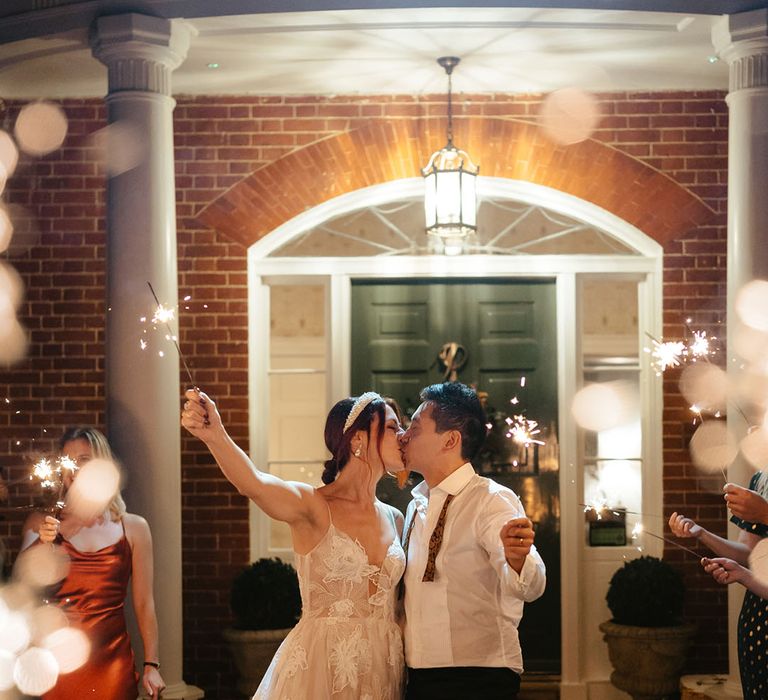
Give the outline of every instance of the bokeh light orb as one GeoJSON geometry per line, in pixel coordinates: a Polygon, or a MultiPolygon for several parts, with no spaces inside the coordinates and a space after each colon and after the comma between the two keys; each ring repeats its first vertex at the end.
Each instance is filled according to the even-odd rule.
{"type": "Polygon", "coordinates": [[[762,538],[753,548],[748,558],[749,567],[755,577],[763,584],[768,586],[768,538],[762,538]]]}
{"type": "Polygon", "coordinates": [[[0,317],[0,365],[10,366],[22,360],[26,355],[29,342],[28,334],[22,325],[15,319],[5,322],[0,317]]]}
{"type": "Polygon", "coordinates": [[[23,284],[20,276],[16,270],[10,265],[4,262],[0,261],[0,297],[4,297],[10,303],[14,310],[18,308],[23,297],[23,284]]]}
{"type": "Polygon", "coordinates": [[[737,294],[735,305],[736,312],[743,323],[752,328],[764,332],[768,331],[768,281],[758,279],[747,283],[737,294]]]}
{"type": "Polygon", "coordinates": [[[29,614],[29,623],[31,634],[31,641],[40,647],[40,642],[58,630],[68,627],[69,622],[65,613],[56,604],[42,604],[29,614]]]}
{"type": "Polygon", "coordinates": [[[140,130],[130,122],[124,121],[117,121],[93,133],[91,140],[97,152],[97,158],[103,172],[110,176],[115,176],[131,170],[137,166],[144,160],[146,151],[146,141],[142,138],[140,130]]]}
{"type": "Polygon", "coordinates": [[[60,546],[31,546],[25,550],[18,556],[14,570],[14,574],[23,583],[34,588],[43,588],[54,584],[64,579],[69,570],[70,559],[60,546]]]}
{"type": "Polygon", "coordinates": [[[0,629],[0,649],[13,654],[17,654],[27,647],[30,642],[31,635],[29,626],[26,617],[23,613],[16,610],[10,610],[7,615],[4,624],[0,629]]]}
{"type": "Polygon", "coordinates": [[[12,137],[5,130],[0,130],[0,172],[6,178],[12,176],[17,166],[19,156],[17,147],[12,137]]]}
{"type": "Polygon", "coordinates": [[[0,648],[0,692],[10,690],[15,684],[13,676],[13,672],[16,658],[14,654],[0,648]]]}
{"type": "Polygon", "coordinates": [[[577,392],[572,402],[572,413],[579,426],[587,430],[601,432],[628,423],[633,419],[635,412],[634,407],[635,403],[634,388],[627,382],[615,381],[587,385],[577,392]]]}
{"type": "Polygon", "coordinates": [[[20,691],[28,695],[36,696],[44,694],[55,686],[59,673],[59,668],[55,657],[51,651],[38,647],[32,647],[21,654],[16,661],[13,674],[15,683],[20,691]]]}
{"type": "Polygon", "coordinates": [[[684,368],[681,374],[679,385],[681,393],[689,404],[697,406],[700,410],[717,411],[725,411],[727,402],[729,382],[725,371],[715,365],[705,362],[698,362],[689,365],[684,368]]]}
{"type": "Polygon", "coordinates": [[[26,105],[21,110],[15,123],[14,134],[19,147],[24,152],[34,156],[42,156],[52,152],[61,146],[65,139],[68,129],[68,123],[65,113],[59,105],[45,101],[38,101],[26,105]]]}
{"type": "Polygon", "coordinates": [[[758,330],[745,325],[737,324],[733,335],[733,349],[738,356],[750,362],[761,362],[768,354],[768,332],[758,330]]]}
{"type": "Polygon", "coordinates": [[[705,420],[697,429],[690,441],[689,447],[691,456],[695,466],[705,472],[714,472],[727,468],[736,456],[738,449],[738,444],[728,430],[725,421],[715,420],[705,420]]]}
{"type": "Polygon", "coordinates": [[[46,637],[42,646],[52,652],[57,661],[60,674],[69,673],[83,666],[89,657],[91,645],[87,636],[82,630],[72,627],[66,627],[55,631],[46,637]]]}
{"type": "Polygon", "coordinates": [[[17,256],[27,252],[40,243],[41,239],[41,235],[38,222],[33,214],[26,208],[17,204],[5,204],[5,209],[13,225],[13,233],[8,250],[9,254],[17,256]]]}
{"type": "Polygon", "coordinates": [[[768,463],[768,432],[764,426],[754,426],[741,441],[740,446],[741,453],[749,464],[756,469],[763,469],[768,463]]]}
{"type": "Polygon", "coordinates": [[[67,507],[79,518],[88,521],[101,515],[106,509],[118,491],[120,483],[120,474],[116,465],[111,461],[100,458],[94,458],[81,467],[72,485],[69,489],[66,497],[67,507]]]}
{"type": "Polygon", "coordinates": [[[591,136],[599,122],[601,114],[598,101],[593,95],[575,88],[564,88],[551,93],[544,99],[541,109],[541,126],[548,138],[560,145],[571,145],[585,140],[591,136]]]}
{"type": "Polygon", "coordinates": [[[9,248],[13,234],[13,224],[7,211],[4,207],[0,207],[0,253],[4,252],[9,248]]]}

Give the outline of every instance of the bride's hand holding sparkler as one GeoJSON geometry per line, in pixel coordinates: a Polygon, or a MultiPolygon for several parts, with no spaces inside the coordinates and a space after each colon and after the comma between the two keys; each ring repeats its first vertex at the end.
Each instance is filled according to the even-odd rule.
{"type": "Polygon", "coordinates": [[[196,388],[185,390],[185,400],[181,414],[181,425],[193,435],[204,442],[208,443],[219,435],[225,433],[219,413],[215,404],[208,395],[196,388]]]}
{"type": "Polygon", "coordinates": [[[672,532],[676,537],[683,538],[690,538],[699,539],[704,532],[703,528],[695,523],[693,520],[675,512],[673,512],[669,520],[669,526],[672,532]]]}
{"type": "Polygon", "coordinates": [[[39,541],[44,544],[50,544],[54,542],[58,534],[61,523],[58,519],[47,514],[42,521],[38,530],[39,541]]]}
{"type": "Polygon", "coordinates": [[[753,523],[757,523],[768,524],[768,501],[756,492],[751,490],[728,482],[724,487],[724,496],[727,506],[731,513],[742,520],[753,523]]]}

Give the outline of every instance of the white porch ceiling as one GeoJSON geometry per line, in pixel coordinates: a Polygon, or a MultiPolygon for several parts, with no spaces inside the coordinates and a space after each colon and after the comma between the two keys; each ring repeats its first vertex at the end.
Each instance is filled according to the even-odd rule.
{"type": "MultiPolygon", "coordinates": [[[[448,53],[463,58],[453,77],[455,92],[544,92],[571,86],[593,91],[696,90],[727,89],[727,65],[714,59],[710,35],[713,15],[583,9],[465,8],[409,8],[249,14],[187,19],[196,31],[186,62],[173,74],[174,94],[405,94],[444,93],[446,78],[434,59],[448,53]]],[[[0,44],[0,97],[24,99],[103,96],[107,89],[105,68],[90,56],[86,29],[74,29],[66,33],[0,44]]]]}

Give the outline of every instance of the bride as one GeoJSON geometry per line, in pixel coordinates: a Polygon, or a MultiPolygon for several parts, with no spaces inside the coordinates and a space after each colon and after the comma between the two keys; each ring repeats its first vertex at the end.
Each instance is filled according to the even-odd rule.
{"type": "Polygon", "coordinates": [[[295,700],[311,696],[353,700],[399,700],[402,696],[404,666],[401,633],[395,618],[396,588],[405,568],[405,557],[400,542],[404,518],[398,510],[375,499],[376,484],[385,473],[404,470],[399,440],[402,430],[395,413],[378,394],[371,392],[339,401],[328,414],[323,437],[332,457],[325,464],[322,488],[285,480],[258,470],[225,431],[215,404],[205,393],[190,388],[185,395],[182,426],[204,442],[228,480],[271,518],[289,523],[303,603],[302,617],[278,650],[253,700],[295,700]]]}

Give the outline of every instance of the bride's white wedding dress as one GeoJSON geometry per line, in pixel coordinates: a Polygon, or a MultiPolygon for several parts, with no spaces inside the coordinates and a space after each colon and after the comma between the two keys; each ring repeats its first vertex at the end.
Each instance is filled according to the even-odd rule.
{"type": "Polygon", "coordinates": [[[394,538],[380,567],[370,564],[366,552],[358,542],[335,527],[332,520],[326,534],[309,554],[295,556],[303,607],[301,619],[279,648],[255,695],[253,700],[304,700],[308,698],[331,698],[335,700],[398,700],[402,697],[404,666],[402,635],[396,620],[397,588],[405,567],[405,556],[398,538],[394,538]]]}

